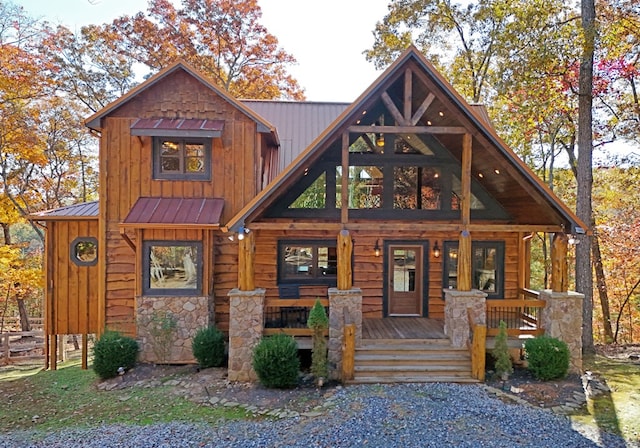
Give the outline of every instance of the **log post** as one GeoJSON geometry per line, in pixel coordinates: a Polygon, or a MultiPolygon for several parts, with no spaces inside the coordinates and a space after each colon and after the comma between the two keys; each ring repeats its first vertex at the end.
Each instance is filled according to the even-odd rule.
{"type": "Polygon", "coordinates": [[[472,246],[470,233],[466,230],[461,232],[459,239],[457,273],[457,291],[470,291],[472,287],[472,271],[471,267],[472,263],[472,246]]]}
{"type": "Polygon", "coordinates": [[[348,230],[344,229],[338,234],[337,255],[338,256],[337,265],[338,272],[337,279],[337,290],[350,290],[352,287],[352,268],[351,264],[352,252],[352,240],[348,230]]]}
{"type": "Polygon", "coordinates": [[[553,292],[568,292],[568,265],[567,260],[568,238],[565,233],[555,233],[553,239],[551,251],[552,272],[551,273],[551,288],[553,292]]]}
{"type": "Polygon", "coordinates": [[[353,380],[354,376],[355,354],[356,324],[346,324],[344,328],[343,356],[342,361],[342,382],[353,380]]]}
{"type": "Polygon", "coordinates": [[[253,291],[255,287],[254,262],[255,246],[254,232],[252,231],[245,235],[243,239],[239,240],[238,273],[238,286],[240,291],[253,291]]]}

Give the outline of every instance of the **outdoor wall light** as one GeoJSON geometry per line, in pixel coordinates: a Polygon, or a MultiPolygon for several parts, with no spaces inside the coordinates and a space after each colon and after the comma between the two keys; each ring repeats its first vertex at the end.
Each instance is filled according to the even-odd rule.
{"type": "Polygon", "coordinates": [[[438,245],[437,241],[436,241],[433,248],[432,252],[434,257],[437,258],[439,258],[441,254],[441,250],[439,246],[438,245]]]}
{"type": "Polygon", "coordinates": [[[250,229],[249,229],[244,226],[240,226],[238,230],[238,234],[237,236],[238,240],[242,240],[245,238],[245,234],[246,234],[250,233],[250,229]]]}
{"type": "Polygon", "coordinates": [[[374,254],[377,258],[378,257],[381,255],[381,249],[379,245],[378,241],[377,239],[374,248],[374,254]]]}
{"type": "Polygon", "coordinates": [[[381,133],[379,133],[378,135],[377,133],[376,144],[379,147],[384,147],[385,142],[384,139],[384,135],[381,133]]]}

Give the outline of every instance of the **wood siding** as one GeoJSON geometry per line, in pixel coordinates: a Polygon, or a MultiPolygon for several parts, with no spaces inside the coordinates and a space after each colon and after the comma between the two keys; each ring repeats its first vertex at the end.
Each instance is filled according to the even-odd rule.
{"type": "MultiPolygon", "coordinates": [[[[46,297],[47,317],[46,329],[48,334],[87,334],[99,331],[98,320],[98,265],[89,266],[76,264],[71,259],[71,243],[78,237],[98,238],[98,221],[86,221],[63,221],[47,223],[48,246],[46,263],[47,277],[46,297]]],[[[98,252],[103,251],[99,245],[98,252]]]]}
{"type": "MultiPolygon", "coordinates": [[[[100,150],[100,192],[101,246],[106,248],[101,259],[103,284],[101,293],[104,301],[106,327],[119,329],[130,334],[135,334],[134,296],[141,291],[139,284],[141,271],[135,267],[140,258],[126,243],[120,234],[119,224],[123,221],[138,198],[143,196],[160,197],[211,197],[224,198],[225,202],[221,222],[225,223],[256,195],[260,187],[259,140],[255,122],[230,103],[220,97],[183,71],[177,71],[134,97],[103,120],[100,150]],[[130,136],[130,126],[138,118],[164,118],[192,118],[224,120],[224,129],[221,138],[212,139],[211,181],[153,180],[153,138],[145,136],[130,136]]],[[[143,233],[128,230],[126,235],[140,247],[140,237],[162,239],[192,239],[195,234],[187,232],[143,233]]],[[[208,291],[209,268],[203,282],[208,291]]],[[[205,254],[211,254],[211,247],[205,244],[205,254]]],[[[199,230],[198,237],[203,239],[207,234],[199,230]]]]}

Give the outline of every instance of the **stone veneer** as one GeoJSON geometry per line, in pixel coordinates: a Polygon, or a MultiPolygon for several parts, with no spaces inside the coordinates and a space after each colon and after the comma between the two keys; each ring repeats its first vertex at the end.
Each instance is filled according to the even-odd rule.
{"type": "Polygon", "coordinates": [[[353,323],[356,327],[356,347],[359,346],[362,338],[362,292],[360,288],[353,288],[349,290],[339,290],[336,288],[328,288],[329,306],[329,336],[328,351],[329,375],[331,379],[341,379],[343,342],[344,336],[345,315],[348,316],[348,323],[353,323]]]}
{"type": "Polygon", "coordinates": [[[170,363],[195,363],[191,347],[192,339],[198,330],[208,325],[209,308],[209,298],[192,296],[186,297],[155,297],[144,296],[136,298],[137,320],[137,339],[140,346],[139,360],[143,362],[163,362],[157,359],[153,349],[153,339],[150,333],[149,328],[152,315],[159,312],[169,313],[177,319],[177,325],[168,358],[164,361],[170,363]]]}
{"type": "Polygon", "coordinates": [[[476,324],[482,325],[486,325],[486,298],[487,294],[479,290],[461,291],[450,289],[445,289],[445,315],[444,332],[450,339],[453,347],[459,348],[466,347],[470,336],[470,329],[467,310],[469,307],[476,324]]]}
{"type": "Polygon", "coordinates": [[[562,340],[567,344],[570,352],[570,371],[574,373],[582,373],[582,327],[583,323],[582,312],[584,295],[576,292],[553,292],[550,290],[544,290],[540,292],[540,299],[546,301],[546,305],[541,312],[541,326],[544,330],[546,335],[562,340]]]}
{"type": "Polygon", "coordinates": [[[254,370],[252,364],[253,349],[259,342],[262,337],[264,325],[263,321],[265,290],[261,289],[250,291],[242,291],[234,289],[228,293],[229,299],[229,347],[228,380],[247,382],[257,380],[257,375],[254,370]]]}

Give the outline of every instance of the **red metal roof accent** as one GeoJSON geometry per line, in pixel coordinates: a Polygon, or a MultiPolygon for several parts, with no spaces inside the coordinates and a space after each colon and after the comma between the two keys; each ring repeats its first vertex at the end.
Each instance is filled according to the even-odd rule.
{"type": "Polygon", "coordinates": [[[94,201],[90,202],[82,203],[39,212],[30,215],[29,218],[37,221],[52,220],[98,219],[99,209],[98,201],[94,201]]]}
{"type": "Polygon", "coordinates": [[[202,227],[218,227],[224,204],[224,199],[218,198],[185,198],[141,197],[136,202],[123,222],[122,226],[139,227],[144,227],[148,225],[159,225],[170,227],[197,226],[202,227]]]}
{"type": "Polygon", "coordinates": [[[157,118],[142,118],[135,121],[131,126],[131,135],[138,135],[163,136],[167,137],[172,136],[178,137],[182,136],[205,137],[220,137],[224,127],[224,120],[192,119],[179,119],[157,118]]]}

